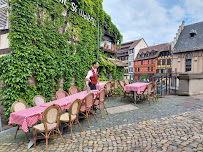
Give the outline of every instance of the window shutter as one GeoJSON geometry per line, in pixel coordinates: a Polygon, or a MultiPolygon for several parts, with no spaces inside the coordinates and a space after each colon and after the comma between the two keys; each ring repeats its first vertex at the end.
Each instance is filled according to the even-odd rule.
{"type": "Polygon", "coordinates": [[[10,8],[8,6],[8,2],[7,4],[6,0],[0,0],[0,17],[1,15],[0,20],[0,30],[9,29],[9,20],[8,22],[9,12],[5,9],[10,8]]]}

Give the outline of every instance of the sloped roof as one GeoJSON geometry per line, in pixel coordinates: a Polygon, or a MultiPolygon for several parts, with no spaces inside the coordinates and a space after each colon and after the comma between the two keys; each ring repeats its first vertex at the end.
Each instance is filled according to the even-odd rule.
{"type": "Polygon", "coordinates": [[[153,50],[154,51],[154,55],[150,55],[149,57],[142,57],[138,58],[136,57],[135,61],[146,59],[154,58],[159,56],[160,52],[166,51],[170,51],[171,49],[171,45],[168,43],[163,43],[165,44],[160,44],[144,48],[139,50],[138,54],[140,54],[140,56],[143,52],[145,55],[148,51],[150,54],[153,50]]]}
{"type": "Polygon", "coordinates": [[[117,59],[114,59],[106,57],[107,58],[101,57],[102,60],[106,62],[108,62],[115,65],[119,67],[126,67],[127,65],[128,64],[117,59]]]}
{"type": "Polygon", "coordinates": [[[131,42],[126,42],[121,44],[121,49],[116,52],[119,53],[126,52],[130,49],[132,49],[143,39],[138,39],[140,40],[129,41],[131,42]]]}
{"type": "Polygon", "coordinates": [[[191,25],[184,26],[184,28],[181,33],[176,44],[173,49],[173,53],[185,52],[197,50],[202,50],[203,48],[203,21],[193,24],[189,24],[191,25]],[[190,34],[193,33],[195,34],[194,37],[191,37],[190,34]]]}

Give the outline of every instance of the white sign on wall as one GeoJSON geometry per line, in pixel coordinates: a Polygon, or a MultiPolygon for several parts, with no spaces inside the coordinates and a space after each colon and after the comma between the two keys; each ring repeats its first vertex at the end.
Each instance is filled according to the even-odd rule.
{"type": "Polygon", "coordinates": [[[79,9],[78,4],[77,6],[74,2],[70,2],[72,0],[60,0],[58,1],[66,6],[66,2],[69,2],[71,3],[72,6],[71,11],[78,13],[80,17],[81,16],[82,17],[89,22],[93,21],[93,25],[96,26],[96,20],[88,14],[83,10],[79,9]]]}

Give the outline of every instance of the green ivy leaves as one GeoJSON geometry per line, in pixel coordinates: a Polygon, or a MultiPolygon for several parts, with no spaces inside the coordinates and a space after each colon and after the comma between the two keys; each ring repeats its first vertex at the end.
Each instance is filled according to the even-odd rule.
{"type": "MultiPolygon", "coordinates": [[[[38,94],[44,96],[48,102],[53,100],[52,97],[59,88],[59,83],[63,77],[64,79],[64,90],[67,91],[69,89],[72,78],[75,78],[75,85],[79,87],[82,90],[84,86],[84,79],[91,65],[92,61],[96,60],[97,40],[97,27],[85,20],[76,13],[71,12],[56,0],[27,0],[23,1],[19,0],[11,0],[11,13],[9,18],[10,24],[10,34],[9,32],[10,48],[13,50],[11,54],[0,58],[0,81],[4,83],[0,92],[5,104],[5,114],[9,119],[10,109],[13,102],[17,100],[22,100],[28,103],[29,107],[33,106],[32,101],[33,97],[38,94]],[[31,76],[36,80],[36,86],[28,84],[31,76]],[[68,15],[64,17],[63,13],[68,11],[68,15]],[[64,26],[67,22],[67,27],[64,26]]],[[[116,37],[115,41],[122,41],[122,36],[109,17],[102,9],[102,0],[77,0],[77,4],[89,14],[100,22],[100,36],[102,31],[102,27],[106,24],[108,24],[108,33],[114,33],[116,37]]],[[[101,67],[100,80],[107,80],[106,76],[108,73],[112,73],[114,79],[121,78],[124,74],[123,68],[118,68],[111,64],[99,60],[101,67]]]]}

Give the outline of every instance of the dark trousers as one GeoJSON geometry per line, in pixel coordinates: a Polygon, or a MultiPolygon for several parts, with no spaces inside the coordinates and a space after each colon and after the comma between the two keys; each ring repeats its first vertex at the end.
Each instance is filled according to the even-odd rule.
{"type": "Polygon", "coordinates": [[[89,82],[89,86],[91,90],[96,90],[96,85],[91,83],[92,82],[89,82]]]}

